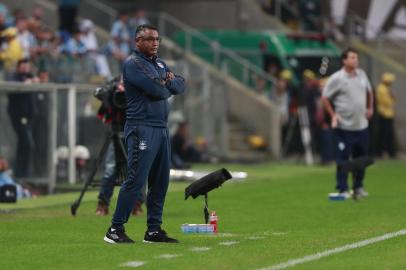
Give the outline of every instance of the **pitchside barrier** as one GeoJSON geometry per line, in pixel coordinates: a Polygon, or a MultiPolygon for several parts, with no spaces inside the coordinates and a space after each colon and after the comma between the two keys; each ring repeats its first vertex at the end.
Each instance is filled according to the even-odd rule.
{"type": "Polygon", "coordinates": [[[83,144],[89,149],[91,154],[103,138],[100,133],[105,129],[96,116],[96,110],[98,106],[92,96],[92,91],[96,86],[92,85],[48,84],[29,84],[9,82],[1,82],[0,87],[0,154],[9,160],[11,169],[16,168],[18,137],[12,124],[8,110],[10,94],[30,94],[34,105],[31,116],[31,129],[33,144],[23,152],[30,158],[27,166],[28,174],[23,177],[18,177],[19,172],[13,171],[14,177],[17,181],[22,183],[27,182],[47,186],[50,193],[54,191],[57,180],[57,169],[62,161],[58,162],[57,149],[61,146],[67,147],[65,177],[71,183],[76,182],[76,174],[74,150],[76,145],[83,144]]]}
{"type": "MultiPolygon", "coordinates": [[[[104,125],[101,120],[97,118],[97,113],[100,103],[93,95],[93,90],[101,85],[67,84],[28,84],[12,82],[0,82],[0,154],[8,159],[15,179],[21,183],[31,183],[39,185],[46,185],[49,193],[53,193],[57,184],[67,182],[73,184],[80,180],[84,180],[89,169],[96,159],[106,134],[110,129],[110,125],[104,125]],[[10,94],[28,94],[32,95],[33,104],[31,133],[33,137],[33,146],[23,150],[24,155],[29,156],[28,175],[21,178],[16,170],[18,136],[13,126],[8,112],[9,98],[10,94]],[[76,145],[84,145],[89,151],[90,156],[82,170],[78,170],[75,157],[75,149],[76,145]],[[57,150],[65,147],[65,152],[57,150]]],[[[227,100],[226,93],[227,87],[210,77],[209,73],[201,73],[197,66],[192,66],[180,60],[173,69],[176,73],[184,74],[188,81],[188,94],[169,99],[172,108],[169,126],[172,133],[176,130],[176,125],[181,121],[186,119],[190,122],[192,138],[200,136],[207,140],[209,153],[218,156],[226,156],[228,144],[227,100]]]]}

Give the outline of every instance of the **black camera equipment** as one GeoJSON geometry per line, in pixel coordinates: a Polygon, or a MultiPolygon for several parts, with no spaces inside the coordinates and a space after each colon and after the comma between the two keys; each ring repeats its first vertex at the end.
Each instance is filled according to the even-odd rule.
{"type": "Polygon", "coordinates": [[[118,86],[120,82],[122,76],[118,76],[108,81],[101,87],[96,88],[94,92],[94,96],[99,99],[102,103],[101,109],[105,108],[106,109],[110,108],[118,110],[124,110],[126,105],[126,101],[124,92],[118,91],[118,86]]]}
{"type": "Polygon", "coordinates": [[[110,143],[113,143],[116,167],[115,168],[117,178],[115,185],[120,186],[122,182],[126,179],[127,173],[127,155],[123,143],[123,132],[125,120],[125,113],[126,101],[124,92],[119,90],[119,86],[121,78],[122,77],[118,76],[108,81],[101,87],[95,89],[94,96],[102,102],[97,115],[103,120],[103,122],[111,125],[111,130],[106,134],[106,138],[99,153],[95,164],[82,189],[79,197],[71,206],[71,214],[75,216],[84,195],[90,185],[96,185],[99,183],[94,183],[94,178],[103,161],[105,160],[106,153],[110,143]]]}
{"type": "Polygon", "coordinates": [[[219,187],[226,181],[232,178],[232,176],[230,172],[224,168],[222,168],[205,176],[189,185],[185,190],[185,201],[191,195],[194,199],[200,195],[204,195],[205,199],[205,204],[203,212],[204,212],[205,223],[208,224],[209,217],[208,204],[208,193],[212,190],[219,187]]]}

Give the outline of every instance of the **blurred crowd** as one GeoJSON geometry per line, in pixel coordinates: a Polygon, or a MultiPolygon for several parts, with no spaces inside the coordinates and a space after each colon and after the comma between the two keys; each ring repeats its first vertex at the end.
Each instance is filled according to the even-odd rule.
{"type": "MultiPolygon", "coordinates": [[[[65,83],[101,82],[120,73],[122,64],[132,50],[135,30],[138,25],[148,23],[145,11],[138,9],[128,12],[120,12],[112,25],[108,41],[103,46],[99,45],[94,23],[90,19],[77,20],[79,0],[58,0],[59,26],[54,30],[49,25],[56,25],[46,21],[43,8],[35,5],[28,14],[22,9],[10,10],[4,3],[0,3],[0,81],[9,81],[22,82],[27,84],[52,82],[65,83]]],[[[12,176],[22,179],[35,175],[40,176],[46,174],[46,161],[48,145],[48,133],[43,131],[48,128],[48,122],[43,120],[49,117],[48,95],[40,91],[33,92],[11,92],[7,94],[6,112],[16,136],[16,150],[12,176]]],[[[76,156],[79,178],[83,178],[82,172],[84,159],[76,156]]],[[[59,106],[63,108],[67,104],[63,103],[59,106]]]]}
{"type": "Polygon", "coordinates": [[[330,14],[330,10],[329,1],[313,0],[262,0],[262,6],[265,11],[277,17],[290,28],[293,30],[299,30],[307,32],[315,32],[322,33],[329,38],[338,41],[343,41],[344,36],[339,28],[335,23],[331,16],[326,14],[330,14]]]}
{"type": "Polygon", "coordinates": [[[41,6],[36,6],[31,10],[31,14],[27,14],[21,8],[10,11],[6,5],[0,2],[0,79],[12,82],[18,61],[24,59],[34,64],[34,75],[47,74],[50,81],[59,82],[86,82],[97,76],[108,79],[120,71],[121,63],[129,54],[134,44],[132,43],[136,26],[148,22],[144,10],[136,9],[131,12],[121,12],[111,28],[109,41],[101,47],[96,36],[94,23],[90,19],[76,20],[79,1],[69,1],[59,0],[59,26],[57,30],[50,28],[44,17],[44,11],[41,6]],[[76,67],[81,72],[74,72],[76,67]]]}

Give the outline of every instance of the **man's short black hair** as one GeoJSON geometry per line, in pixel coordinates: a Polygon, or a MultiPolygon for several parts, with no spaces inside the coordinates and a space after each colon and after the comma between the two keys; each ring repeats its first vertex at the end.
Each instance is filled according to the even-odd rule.
{"type": "Polygon", "coordinates": [[[341,62],[343,62],[348,57],[349,53],[352,53],[359,54],[357,50],[351,47],[348,48],[342,52],[341,57],[341,62]]]}
{"type": "Polygon", "coordinates": [[[153,30],[158,31],[158,28],[153,25],[149,24],[141,24],[143,25],[139,25],[136,29],[135,36],[137,38],[141,32],[145,31],[146,30],[153,30]]]}

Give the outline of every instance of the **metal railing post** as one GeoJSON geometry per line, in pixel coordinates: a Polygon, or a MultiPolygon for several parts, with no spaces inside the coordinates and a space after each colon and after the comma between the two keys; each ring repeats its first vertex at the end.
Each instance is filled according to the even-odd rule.
{"type": "Polygon", "coordinates": [[[158,28],[161,36],[165,36],[167,35],[166,30],[165,23],[166,25],[165,18],[165,13],[159,13],[158,16],[158,28]]]}
{"type": "Polygon", "coordinates": [[[348,20],[348,24],[346,28],[347,28],[347,36],[349,37],[350,41],[351,42],[352,42],[354,37],[353,36],[353,26],[354,20],[352,15],[350,15],[348,20]]]}
{"type": "Polygon", "coordinates": [[[68,88],[68,146],[69,150],[68,165],[68,179],[70,184],[76,183],[76,167],[75,156],[74,152],[76,143],[76,97],[77,91],[76,86],[73,85],[68,88]]]}
{"type": "Polygon", "coordinates": [[[249,72],[248,68],[244,65],[243,64],[243,69],[242,80],[245,85],[248,85],[249,81],[249,72]]]}
{"type": "MultiPolygon", "coordinates": [[[[203,108],[203,115],[209,116],[212,110],[211,105],[210,98],[210,94],[212,86],[212,82],[209,75],[209,71],[205,68],[203,68],[202,73],[202,80],[203,84],[202,86],[203,108]]],[[[202,122],[203,126],[203,133],[205,138],[207,138],[209,143],[212,143],[214,138],[212,126],[212,122],[211,117],[204,117],[202,122]]]]}
{"type": "Polygon", "coordinates": [[[218,44],[217,45],[214,41],[212,45],[213,47],[213,63],[215,67],[220,68],[220,53],[219,49],[218,44]]]}
{"type": "Polygon", "coordinates": [[[108,16],[108,21],[110,25],[111,26],[114,22],[116,19],[117,15],[117,11],[109,6],[100,1],[94,0],[85,0],[84,2],[88,4],[94,9],[96,9],[102,12],[108,16]]]}
{"type": "Polygon", "coordinates": [[[50,94],[50,112],[51,112],[49,121],[50,133],[50,139],[48,151],[48,156],[49,154],[48,161],[49,170],[48,189],[48,193],[50,194],[54,193],[56,185],[56,176],[57,154],[57,127],[58,113],[57,115],[58,109],[58,100],[57,96],[58,94],[58,90],[56,87],[50,94]]]}
{"type": "Polygon", "coordinates": [[[277,17],[280,21],[281,19],[281,9],[282,7],[281,0],[277,0],[276,2],[275,0],[275,13],[276,19],[277,17]]]}
{"type": "Polygon", "coordinates": [[[185,42],[185,47],[187,52],[191,52],[192,50],[192,37],[190,33],[191,32],[186,32],[185,39],[186,39],[185,42]]]}

